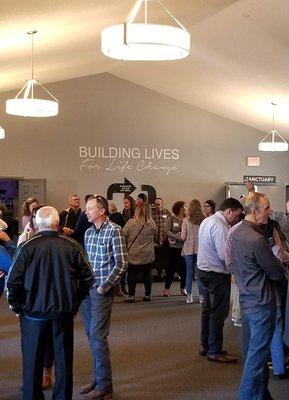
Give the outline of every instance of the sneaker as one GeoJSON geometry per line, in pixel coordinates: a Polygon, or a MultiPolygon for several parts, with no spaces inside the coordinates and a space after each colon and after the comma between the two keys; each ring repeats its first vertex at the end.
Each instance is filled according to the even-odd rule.
{"type": "Polygon", "coordinates": [[[151,300],[151,296],[144,296],[143,299],[144,302],[150,302],[151,300]]]}
{"type": "Polygon", "coordinates": [[[186,290],[187,289],[183,289],[181,288],[180,290],[181,296],[187,296],[188,294],[186,290]]]}
{"type": "Polygon", "coordinates": [[[238,327],[242,327],[242,320],[234,320],[233,323],[234,326],[238,327]]]}
{"type": "Polygon", "coordinates": [[[192,294],[188,294],[186,298],[186,303],[189,304],[193,303],[194,301],[192,294]]]}

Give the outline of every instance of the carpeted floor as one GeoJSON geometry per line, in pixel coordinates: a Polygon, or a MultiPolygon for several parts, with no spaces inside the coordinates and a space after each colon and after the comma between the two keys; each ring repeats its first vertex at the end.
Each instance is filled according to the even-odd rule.
{"type": "MultiPolygon", "coordinates": [[[[172,291],[175,295],[168,298],[162,297],[163,283],[155,283],[153,287],[153,299],[151,303],[142,303],[143,285],[138,285],[138,301],[134,304],[125,304],[122,299],[117,298],[113,310],[111,332],[109,337],[113,370],[115,400],[235,400],[241,373],[241,361],[234,365],[225,365],[209,362],[198,354],[201,305],[185,305],[184,298],[179,295],[178,282],[174,282],[172,291]]],[[[0,400],[22,400],[21,384],[21,360],[18,321],[8,309],[5,297],[0,300],[0,400]]],[[[83,331],[81,318],[77,317],[75,328],[74,387],[74,400],[82,399],[78,392],[80,386],[90,381],[91,363],[89,348],[83,331]]],[[[240,355],[240,328],[235,328],[228,319],[225,328],[224,348],[231,353],[240,355]]],[[[289,400],[289,380],[283,381],[270,380],[270,389],[274,400],[289,400]]],[[[49,390],[46,394],[46,399],[51,399],[53,391],[49,390]]]]}

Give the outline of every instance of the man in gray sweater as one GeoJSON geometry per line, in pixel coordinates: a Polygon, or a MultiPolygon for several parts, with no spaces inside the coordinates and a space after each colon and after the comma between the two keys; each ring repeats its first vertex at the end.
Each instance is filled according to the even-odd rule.
{"type": "MultiPolygon", "coordinates": [[[[258,225],[267,223],[271,211],[269,199],[264,195],[259,193],[250,193],[245,199],[244,205],[245,213],[245,219],[232,235],[231,247],[232,263],[234,275],[240,294],[240,302],[244,317],[244,322],[242,327],[244,367],[239,393],[238,400],[272,400],[268,387],[268,380],[269,376],[266,362],[274,330],[276,311],[276,298],[277,282],[285,279],[281,263],[273,254],[271,249],[258,225]]],[[[281,246],[276,237],[275,245],[281,246]]]]}

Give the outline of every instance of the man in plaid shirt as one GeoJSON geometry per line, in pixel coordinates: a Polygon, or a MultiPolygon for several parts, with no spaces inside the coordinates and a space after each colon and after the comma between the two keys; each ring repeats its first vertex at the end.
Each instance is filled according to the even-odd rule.
{"type": "Polygon", "coordinates": [[[121,228],[108,219],[108,202],[103,196],[93,196],[87,201],[86,210],[88,221],[93,223],[93,226],[86,231],[84,241],[86,251],[90,262],[94,272],[95,284],[91,290],[89,296],[83,303],[82,311],[83,315],[86,333],[89,340],[93,358],[93,362],[94,376],[92,382],[82,387],[80,392],[85,399],[96,400],[111,399],[113,391],[111,367],[107,337],[109,333],[112,306],[114,295],[114,287],[118,284],[121,277],[127,269],[127,253],[125,241],[121,228]]]}
{"type": "Polygon", "coordinates": [[[165,231],[166,219],[171,216],[171,212],[168,209],[164,208],[164,203],[163,198],[159,197],[155,199],[155,206],[152,210],[151,214],[156,224],[158,229],[158,233],[157,244],[158,246],[162,246],[164,243],[166,239],[165,231]]]}

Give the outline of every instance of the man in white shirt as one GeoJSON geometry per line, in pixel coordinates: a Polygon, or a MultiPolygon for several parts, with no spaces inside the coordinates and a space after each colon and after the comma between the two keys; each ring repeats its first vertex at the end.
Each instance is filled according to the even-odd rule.
{"type": "Polygon", "coordinates": [[[199,244],[198,249],[197,274],[204,289],[204,299],[202,312],[201,331],[201,338],[200,355],[206,355],[209,361],[228,363],[236,362],[238,358],[230,356],[222,350],[223,342],[223,329],[224,323],[229,314],[230,298],[230,271],[226,268],[225,261],[225,247],[227,235],[229,227],[237,223],[243,210],[242,204],[237,200],[233,198],[229,198],[222,203],[219,211],[207,218],[201,223],[198,236],[199,244]]]}

